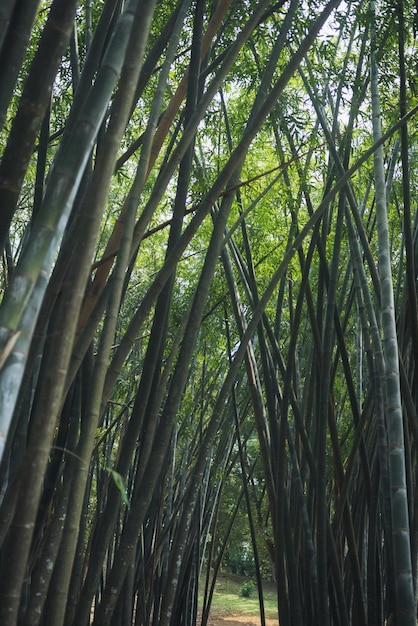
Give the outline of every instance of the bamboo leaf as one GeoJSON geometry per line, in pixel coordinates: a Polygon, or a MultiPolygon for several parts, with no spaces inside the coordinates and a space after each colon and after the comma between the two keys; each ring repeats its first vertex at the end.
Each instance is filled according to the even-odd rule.
{"type": "Polygon", "coordinates": [[[106,469],[111,475],[113,479],[116,486],[120,492],[122,500],[129,510],[130,507],[130,503],[124,481],[121,475],[117,471],[110,467],[106,467],[106,469]]]}

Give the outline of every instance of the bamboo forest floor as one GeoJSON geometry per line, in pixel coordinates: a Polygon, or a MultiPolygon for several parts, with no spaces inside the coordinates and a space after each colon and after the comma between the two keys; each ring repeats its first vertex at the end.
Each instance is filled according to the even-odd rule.
{"type": "MultiPolygon", "coordinates": [[[[208,626],[261,626],[261,622],[259,617],[255,616],[239,615],[222,615],[215,613],[211,614],[208,621],[208,626]]],[[[278,626],[278,619],[265,618],[266,626],[278,626]]]]}
{"type": "MultiPolygon", "coordinates": [[[[241,597],[240,589],[244,582],[249,579],[235,575],[222,573],[219,576],[216,584],[214,596],[208,622],[208,626],[261,626],[257,593],[255,589],[250,598],[241,597]]],[[[266,618],[265,621],[266,626],[278,626],[277,611],[277,599],[275,585],[267,582],[263,582],[263,592],[266,618]]]]}

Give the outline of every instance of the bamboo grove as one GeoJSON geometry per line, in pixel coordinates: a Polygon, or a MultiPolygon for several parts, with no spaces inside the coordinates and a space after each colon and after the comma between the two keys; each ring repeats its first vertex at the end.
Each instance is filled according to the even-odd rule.
{"type": "Polygon", "coordinates": [[[0,622],[2,626],[192,626],[209,624],[214,584],[239,522],[245,529],[254,559],[261,623],[265,624],[261,579],[268,569],[276,584],[280,626],[416,625],[418,534],[418,405],[417,214],[418,180],[416,2],[399,0],[4,0],[0,7],[0,239],[2,248],[0,322],[0,622]]]}

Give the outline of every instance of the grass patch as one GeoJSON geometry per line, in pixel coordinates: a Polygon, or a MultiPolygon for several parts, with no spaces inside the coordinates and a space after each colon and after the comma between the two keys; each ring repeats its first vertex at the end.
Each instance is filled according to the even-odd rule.
{"type": "MultiPolygon", "coordinates": [[[[237,615],[258,616],[260,612],[257,587],[254,580],[254,591],[249,598],[241,596],[241,588],[248,579],[232,574],[219,574],[217,580],[211,608],[211,614],[226,615],[237,615]]],[[[265,613],[267,618],[277,619],[277,598],[275,585],[268,582],[263,582],[263,593],[265,613]]],[[[202,605],[203,599],[203,590],[200,596],[200,606],[202,605]]]]}

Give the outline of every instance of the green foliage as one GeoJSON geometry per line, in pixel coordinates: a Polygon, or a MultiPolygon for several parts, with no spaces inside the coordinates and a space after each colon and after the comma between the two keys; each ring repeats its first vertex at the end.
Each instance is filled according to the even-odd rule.
{"type": "Polygon", "coordinates": [[[124,481],[121,475],[115,470],[109,467],[105,468],[111,475],[116,486],[120,492],[122,501],[129,510],[130,507],[130,501],[126,489],[124,481]]]}
{"type": "Polygon", "coordinates": [[[231,544],[226,553],[224,560],[224,567],[231,572],[243,576],[254,576],[255,573],[254,558],[252,550],[248,544],[248,541],[242,541],[231,539],[231,544]]]}
{"type": "MultiPolygon", "coordinates": [[[[271,618],[291,615],[294,623],[384,623],[376,607],[394,608],[393,550],[387,504],[399,496],[390,489],[385,469],[391,453],[386,446],[392,422],[385,417],[382,365],[381,263],[377,264],[375,181],[371,155],[373,118],[369,93],[370,17],[367,2],[342,3],[297,62],[290,62],[326,4],[321,0],[297,3],[277,59],[273,52],[290,12],[289,3],[273,2],[253,0],[226,2],[106,2],[90,0],[77,6],[71,52],[68,44],[50,86],[51,108],[35,141],[29,142],[31,128],[40,128],[39,112],[29,103],[13,144],[17,150],[30,144],[27,163],[0,157],[0,202],[2,209],[15,197],[10,227],[4,228],[0,298],[0,437],[2,461],[0,516],[0,623],[69,624],[120,624],[139,623],[197,623],[195,605],[199,573],[207,564],[209,580],[216,568],[245,577],[230,585],[222,574],[214,587],[214,606],[222,585],[228,608],[259,613],[258,599],[250,598],[260,577],[275,581],[266,593],[271,618]],[[347,605],[329,596],[329,590],[350,600],[347,605]],[[51,238],[51,247],[38,245],[39,236],[51,238]],[[355,165],[346,186],[344,171],[355,165]],[[100,101],[102,117],[92,113],[100,101]]],[[[406,467],[408,508],[417,496],[414,467],[418,446],[415,394],[418,346],[416,276],[418,149],[413,117],[409,122],[407,152],[401,153],[397,130],[382,143],[384,170],[380,189],[387,185],[390,268],[397,281],[394,338],[400,354],[405,450],[396,450],[406,467]]],[[[383,130],[392,128],[399,118],[399,18],[404,13],[406,104],[408,111],[416,104],[416,6],[409,0],[394,7],[378,1],[376,42],[383,130]]],[[[50,9],[60,2],[41,1],[1,134],[1,147],[5,147],[50,9]]],[[[5,46],[20,41],[18,10],[6,24],[5,46]]],[[[5,64],[0,63],[0,89],[5,79],[5,64]]],[[[414,508],[407,513],[416,528],[414,508]]]]}
{"type": "Polygon", "coordinates": [[[255,589],[254,583],[250,580],[248,580],[241,586],[240,590],[240,594],[241,596],[246,598],[251,597],[255,589]]]}

